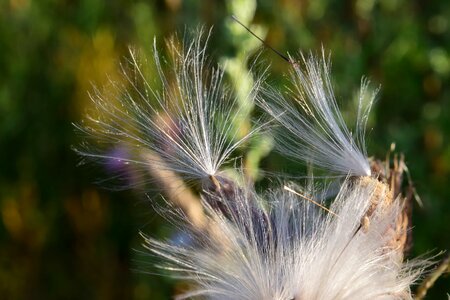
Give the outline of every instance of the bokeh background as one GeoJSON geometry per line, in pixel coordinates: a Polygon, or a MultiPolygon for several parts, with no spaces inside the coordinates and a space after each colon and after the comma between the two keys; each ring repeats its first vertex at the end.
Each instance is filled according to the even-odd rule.
{"type": "MultiPolygon", "coordinates": [[[[350,100],[359,86],[361,76],[365,75],[382,88],[372,115],[368,137],[369,153],[383,157],[393,141],[398,151],[403,152],[424,207],[414,206],[414,245],[412,257],[428,251],[450,250],[450,84],[450,2],[434,0],[338,0],[221,1],[167,0],[151,1],[49,0],[0,0],[0,299],[170,299],[184,284],[153,274],[155,270],[146,261],[138,232],[142,230],[154,236],[168,236],[170,229],[148,204],[143,189],[113,192],[93,183],[107,175],[105,169],[98,166],[77,166],[80,159],[70,148],[80,142],[71,122],[79,122],[90,103],[88,96],[93,84],[101,86],[118,73],[118,64],[131,44],[149,52],[155,36],[159,39],[203,25],[214,27],[209,48],[217,60],[236,57],[252,38],[247,35],[236,35],[230,20],[231,13],[241,16],[274,47],[284,53],[319,49],[322,45],[332,52],[333,76],[337,95],[346,115],[352,114],[354,106],[350,100]]],[[[261,56],[270,65],[274,84],[288,69],[287,64],[266,49],[261,56]]],[[[437,283],[426,299],[444,299],[450,290],[450,279],[444,276],[437,283]]],[[[263,167],[270,170],[278,168],[279,158],[270,155],[263,159],[263,167]]]]}

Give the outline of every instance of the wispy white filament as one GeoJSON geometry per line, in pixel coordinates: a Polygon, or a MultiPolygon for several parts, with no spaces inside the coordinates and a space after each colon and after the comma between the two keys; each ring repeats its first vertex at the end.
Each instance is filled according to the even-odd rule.
{"type": "MultiPolygon", "coordinates": [[[[186,179],[201,178],[216,174],[222,164],[226,162],[232,152],[255,131],[251,131],[243,137],[237,138],[240,128],[236,128],[234,119],[239,116],[235,103],[235,98],[223,82],[224,71],[207,63],[206,46],[202,34],[198,34],[190,43],[179,45],[173,42],[168,46],[171,52],[172,72],[165,72],[158,52],[154,46],[154,60],[161,87],[158,91],[151,87],[140,65],[135,53],[131,50],[131,71],[123,67],[124,83],[113,82],[110,93],[115,100],[100,92],[96,93],[92,98],[95,104],[95,111],[89,116],[87,124],[77,126],[97,143],[101,141],[110,145],[126,143],[131,152],[152,151],[160,156],[163,162],[161,166],[176,172],[186,179]]],[[[117,160],[142,166],[160,164],[161,160],[149,160],[149,156],[134,155],[130,157],[109,155],[103,151],[89,145],[77,151],[85,156],[105,160],[117,160]]],[[[252,102],[260,83],[256,80],[247,100],[252,102]]]]}
{"type": "Polygon", "coordinates": [[[279,151],[284,154],[315,165],[336,174],[367,176],[371,173],[365,148],[364,136],[368,115],[376,93],[367,96],[367,83],[363,81],[360,91],[357,122],[355,136],[350,132],[345,123],[337,105],[329,75],[329,62],[322,51],[322,57],[316,58],[311,55],[309,57],[301,56],[301,64],[293,63],[292,81],[295,88],[288,93],[289,99],[283,94],[272,88],[268,87],[263,96],[258,98],[260,105],[280,123],[282,128],[277,136],[278,140],[277,146],[279,151]]]}
{"type": "Polygon", "coordinates": [[[313,204],[285,191],[269,194],[268,209],[257,204],[259,199],[252,190],[237,190],[233,199],[223,198],[223,203],[233,203],[226,215],[205,205],[210,223],[210,228],[214,228],[214,235],[191,233],[192,243],[177,245],[146,238],[146,245],[151,252],[167,261],[165,267],[176,276],[192,281],[195,288],[178,299],[202,297],[207,299],[228,300],[286,300],[373,299],[412,299],[409,288],[419,273],[413,267],[413,263],[403,263],[401,253],[388,246],[394,234],[391,229],[402,209],[396,204],[387,212],[377,208],[370,217],[370,225],[367,230],[362,230],[361,222],[370,206],[375,186],[346,182],[330,208],[338,217],[313,204]]]}

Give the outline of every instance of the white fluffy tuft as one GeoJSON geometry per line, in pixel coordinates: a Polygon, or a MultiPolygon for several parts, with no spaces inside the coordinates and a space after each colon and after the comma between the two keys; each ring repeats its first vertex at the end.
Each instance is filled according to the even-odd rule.
{"type": "MultiPolygon", "coordinates": [[[[92,98],[96,108],[84,123],[77,127],[96,142],[77,150],[81,155],[105,161],[112,160],[134,164],[138,166],[155,165],[175,171],[186,179],[197,179],[216,174],[221,166],[229,159],[232,152],[258,129],[253,130],[243,137],[239,138],[234,119],[240,115],[235,106],[236,98],[223,82],[224,71],[219,68],[211,66],[207,63],[206,48],[203,34],[199,33],[187,44],[178,44],[174,42],[168,44],[171,55],[170,60],[173,64],[171,72],[164,72],[162,62],[155,43],[154,52],[154,60],[161,87],[158,91],[151,87],[135,53],[131,51],[131,70],[123,69],[123,82],[112,82],[108,95],[98,91],[92,98]],[[104,149],[98,149],[98,141],[109,145],[126,144],[128,149],[136,155],[131,157],[107,155],[104,149]],[[148,160],[152,156],[139,155],[140,150],[144,152],[151,150],[163,160],[148,160]]],[[[253,87],[248,96],[251,103],[261,82],[255,79],[253,87]]]]}
{"type": "Polygon", "coordinates": [[[280,152],[299,160],[311,163],[323,169],[337,174],[346,175],[368,176],[371,172],[365,148],[364,136],[368,115],[376,93],[367,96],[367,83],[363,80],[360,92],[357,123],[355,136],[350,132],[345,123],[337,105],[329,75],[329,61],[322,50],[322,58],[300,56],[302,64],[293,63],[292,81],[295,89],[290,90],[288,97],[293,97],[293,101],[289,101],[286,96],[272,88],[267,87],[263,96],[259,97],[259,104],[281,124],[282,128],[277,136],[278,140],[277,147],[280,152]]]}
{"type": "Polygon", "coordinates": [[[375,190],[374,185],[361,185],[356,182],[346,182],[330,208],[338,217],[286,191],[269,194],[268,209],[261,206],[255,192],[250,190],[238,190],[231,200],[222,195],[222,201],[228,208],[227,213],[217,211],[205,204],[209,222],[209,234],[200,234],[196,231],[191,232],[192,243],[177,245],[146,238],[146,246],[154,254],[166,261],[165,268],[175,276],[190,280],[196,287],[182,296],[177,299],[202,297],[220,300],[230,299],[263,300],[342,299],[412,299],[409,287],[421,272],[412,266],[419,263],[402,263],[403,255],[396,249],[387,246],[393,237],[391,229],[402,209],[394,204],[388,212],[379,208],[370,214],[370,226],[364,231],[361,226],[361,221],[372,204],[371,198],[375,190]]]}

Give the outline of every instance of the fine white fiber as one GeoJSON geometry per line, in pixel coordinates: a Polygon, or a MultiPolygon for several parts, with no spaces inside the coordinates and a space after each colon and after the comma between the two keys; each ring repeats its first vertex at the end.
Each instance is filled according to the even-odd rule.
{"type": "MultiPolygon", "coordinates": [[[[209,232],[188,231],[189,225],[181,213],[173,221],[189,233],[191,242],[177,245],[146,237],[146,246],[152,253],[166,262],[162,267],[168,270],[176,277],[191,281],[194,288],[177,298],[182,299],[194,298],[224,300],[275,300],[384,299],[412,299],[410,285],[419,277],[422,261],[403,263],[403,255],[389,241],[395,237],[391,229],[401,212],[401,208],[396,201],[388,211],[378,206],[370,215],[370,226],[363,230],[361,223],[371,206],[375,188],[373,184],[361,184],[357,181],[347,180],[330,208],[332,214],[311,202],[304,200],[293,193],[285,191],[271,192],[268,196],[267,207],[260,204],[261,200],[252,189],[240,189],[233,193],[233,199],[228,199],[226,195],[218,196],[225,205],[229,205],[228,213],[211,208],[205,200],[209,232]]],[[[314,193],[308,197],[314,198],[314,193]]]]}
{"type": "MultiPolygon", "coordinates": [[[[156,42],[154,48],[154,62],[161,89],[152,88],[135,52],[131,50],[131,71],[122,65],[123,82],[112,81],[108,94],[98,91],[91,97],[94,103],[94,109],[83,123],[75,126],[94,142],[81,146],[77,150],[82,156],[107,162],[111,160],[134,164],[145,168],[150,165],[168,169],[187,179],[200,179],[218,174],[220,168],[230,157],[231,153],[253,134],[257,129],[252,130],[244,136],[237,138],[240,128],[236,128],[234,119],[240,116],[235,104],[236,99],[232,92],[224,83],[224,71],[218,67],[209,65],[206,51],[207,37],[202,33],[197,33],[194,38],[185,44],[174,42],[168,43],[172,72],[165,72],[163,65],[165,61],[157,51],[156,42]],[[127,156],[121,153],[111,154],[103,148],[125,144],[127,156]],[[149,151],[157,155],[145,155],[149,151]],[[150,157],[158,157],[154,161],[150,157]]],[[[248,101],[253,102],[261,81],[257,79],[248,95],[248,101]]]]}
{"type": "Polygon", "coordinates": [[[282,93],[269,86],[264,89],[264,93],[258,97],[258,104],[278,121],[281,126],[279,132],[276,136],[277,140],[276,146],[280,153],[319,167],[336,175],[342,175],[369,176],[371,172],[365,148],[365,129],[371,106],[375,98],[376,93],[368,94],[367,82],[363,80],[361,86],[359,100],[357,122],[354,134],[347,128],[336,101],[330,78],[330,63],[322,49],[322,57],[316,57],[311,54],[307,57],[301,54],[299,64],[291,58],[292,72],[291,76],[293,87],[287,94],[282,93]]]}

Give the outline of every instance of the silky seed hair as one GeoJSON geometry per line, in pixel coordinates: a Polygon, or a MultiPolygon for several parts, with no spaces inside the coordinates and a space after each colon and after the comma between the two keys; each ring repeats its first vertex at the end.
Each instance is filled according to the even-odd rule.
{"type": "Polygon", "coordinates": [[[337,104],[330,78],[330,60],[322,49],[322,56],[315,56],[311,54],[307,56],[302,54],[297,58],[290,57],[291,67],[291,86],[285,94],[267,85],[258,98],[259,105],[279,123],[278,131],[274,133],[277,140],[276,147],[280,153],[292,158],[318,167],[334,175],[370,176],[371,172],[365,146],[365,129],[369,113],[374,100],[376,93],[369,93],[367,80],[362,82],[359,96],[357,122],[354,134],[350,131],[344,121],[337,104]]]}
{"type": "MultiPolygon", "coordinates": [[[[224,82],[224,70],[209,63],[206,53],[206,46],[209,35],[200,31],[188,43],[177,43],[175,38],[167,43],[170,54],[171,72],[165,71],[165,59],[159,54],[155,40],[153,51],[153,61],[161,89],[156,89],[152,87],[136,52],[130,50],[130,62],[128,68],[122,64],[122,82],[111,81],[109,94],[96,90],[91,97],[94,104],[94,109],[81,124],[75,125],[86,138],[86,142],[75,150],[84,157],[103,162],[118,161],[133,165],[138,168],[146,169],[150,166],[173,171],[186,180],[209,178],[218,174],[222,165],[228,161],[233,151],[257,131],[257,127],[244,136],[238,137],[240,128],[236,128],[234,119],[239,116],[235,103],[236,98],[224,82]],[[122,145],[127,149],[126,154],[121,153],[109,154],[104,148],[122,145]]],[[[256,78],[247,100],[253,102],[261,83],[261,78],[256,78]]]]}
{"type": "MultiPolygon", "coordinates": [[[[366,215],[377,187],[370,183],[365,185],[346,180],[330,208],[334,215],[311,202],[303,200],[295,194],[285,190],[270,192],[261,199],[251,187],[235,191],[231,200],[225,195],[218,196],[224,205],[232,205],[226,214],[210,207],[207,200],[203,202],[206,212],[209,231],[199,235],[197,231],[187,232],[191,242],[178,244],[146,237],[145,243],[150,252],[166,261],[161,267],[170,271],[176,277],[192,282],[192,289],[181,295],[176,299],[246,299],[251,300],[324,299],[412,299],[410,286],[418,277],[425,263],[417,261],[403,262],[403,257],[388,242],[395,233],[390,230],[401,210],[398,202],[388,211],[377,206],[368,217],[371,225],[363,231],[360,222],[366,215]],[[254,205],[262,201],[267,205],[254,205]]],[[[182,214],[178,214],[172,221],[182,228],[190,228],[182,214]]],[[[306,195],[314,199],[317,192],[311,191],[306,195]]],[[[299,190],[294,184],[292,190],[299,190]]]]}

